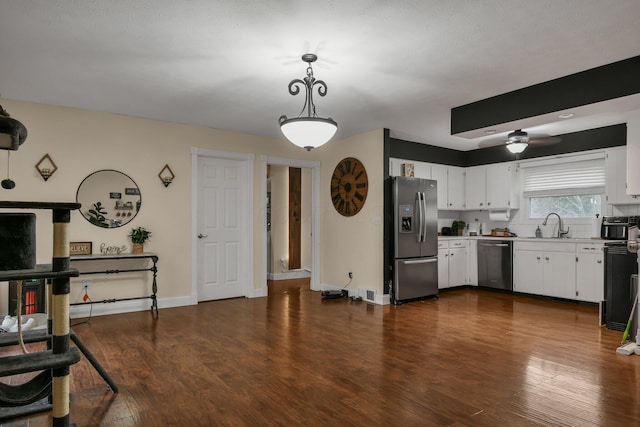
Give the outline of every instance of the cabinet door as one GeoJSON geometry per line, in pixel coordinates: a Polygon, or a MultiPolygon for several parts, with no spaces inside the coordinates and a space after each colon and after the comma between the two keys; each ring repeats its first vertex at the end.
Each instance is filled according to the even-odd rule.
{"type": "Polygon", "coordinates": [[[470,167],[466,169],[465,183],[465,187],[466,209],[486,209],[486,166],[476,166],[474,167],[470,167]]]}
{"type": "Polygon", "coordinates": [[[542,253],[536,251],[514,250],[514,291],[532,294],[542,294],[543,288],[543,260],[542,253]]]}
{"type": "Polygon", "coordinates": [[[579,253],[576,271],[576,284],[577,294],[576,298],[581,301],[594,302],[600,302],[604,300],[604,270],[603,253],[600,251],[592,254],[586,253],[579,253]]]}
{"type": "Polygon", "coordinates": [[[467,248],[453,248],[449,250],[449,286],[460,286],[467,283],[467,248]]]}
{"type": "Polygon", "coordinates": [[[606,190],[607,202],[610,204],[635,204],[640,203],[640,199],[627,195],[627,175],[626,171],[627,163],[627,155],[626,147],[620,147],[607,150],[605,167],[606,173],[606,190]]]}
{"type": "Polygon", "coordinates": [[[519,204],[514,201],[514,190],[517,186],[517,177],[513,172],[511,163],[499,163],[486,166],[486,183],[487,205],[487,209],[504,209],[517,207],[519,204]]]}
{"type": "Polygon", "coordinates": [[[565,253],[559,252],[547,252],[543,254],[544,256],[544,264],[543,295],[569,299],[576,299],[576,254],[569,252],[565,253]]]}
{"type": "Polygon", "coordinates": [[[478,282],[478,275],[477,252],[477,240],[469,240],[469,248],[467,257],[468,273],[468,279],[467,284],[477,286],[478,282]]]}
{"type": "Polygon", "coordinates": [[[448,208],[453,209],[460,210],[465,208],[465,183],[464,168],[448,166],[447,171],[447,187],[448,208]]]}
{"type": "Polygon", "coordinates": [[[628,184],[627,192],[630,194],[640,195],[640,168],[638,168],[638,164],[640,164],[640,110],[636,110],[628,114],[627,127],[626,167],[626,181],[628,184]]]}
{"type": "Polygon", "coordinates": [[[443,165],[433,164],[431,166],[431,173],[432,179],[437,181],[437,205],[438,209],[448,209],[448,195],[447,172],[447,167],[443,165]]]}
{"type": "Polygon", "coordinates": [[[414,161],[414,176],[417,178],[427,179],[431,179],[431,165],[427,163],[421,162],[416,161],[415,163],[414,161]]]}
{"type": "Polygon", "coordinates": [[[448,248],[442,248],[438,250],[438,289],[449,288],[449,252],[448,248]]]}

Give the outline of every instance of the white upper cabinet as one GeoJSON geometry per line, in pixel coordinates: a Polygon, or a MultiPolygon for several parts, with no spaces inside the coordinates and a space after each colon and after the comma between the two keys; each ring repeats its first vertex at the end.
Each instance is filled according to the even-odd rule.
{"type": "Polygon", "coordinates": [[[447,166],[443,165],[433,164],[431,168],[432,179],[437,181],[437,205],[438,209],[448,209],[448,196],[447,173],[447,166]]]}
{"type": "Polygon", "coordinates": [[[486,166],[475,166],[466,168],[465,188],[466,188],[466,209],[486,209],[486,166]]]}
{"type": "Polygon", "coordinates": [[[627,167],[627,147],[622,146],[614,148],[608,149],[606,155],[606,193],[607,203],[612,205],[629,204],[635,204],[640,203],[640,199],[635,196],[627,195],[628,180],[627,167]]]}
{"type": "Polygon", "coordinates": [[[516,165],[512,163],[499,163],[482,166],[478,166],[466,168],[466,209],[485,209],[489,210],[518,208],[520,199],[518,173],[516,165]]]}
{"type": "Polygon", "coordinates": [[[460,167],[447,166],[447,181],[448,191],[447,195],[448,199],[448,209],[460,210],[465,209],[465,168],[460,167]]]}
{"type": "Polygon", "coordinates": [[[460,167],[442,165],[438,164],[431,164],[431,178],[437,181],[437,200],[438,209],[459,210],[465,209],[465,183],[464,168],[460,167]]]}
{"type": "Polygon", "coordinates": [[[519,190],[518,170],[516,164],[510,163],[503,163],[491,164],[486,166],[486,208],[490,210],[497,209],[509,209],[518,208],[520,199],[519,190]]]}
{"type": "Polygon", "coordinates": [[[427,179],[431,179],[431,164],[423,162],[394,158],[390,158],[389,172],[390,176],[402,176],[402,165],[406,163],[411,163],[414,167],[414,177],[418,178],[427,179]]]}
{"type": "Polygon", "coordinates": [[[627,186],[626,193],[632,195],[640,195],[640,167],[637,166],[640,164],[640,110],[636,110],[629,114],[627,125],[626,177],[627,186]]]}

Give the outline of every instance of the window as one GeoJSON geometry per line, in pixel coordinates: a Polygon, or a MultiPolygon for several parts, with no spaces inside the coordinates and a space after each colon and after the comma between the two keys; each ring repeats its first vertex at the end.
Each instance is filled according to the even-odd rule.
{"type": "Polygon", "coordinates": [[[551,212],[555,212],[564,218],[593,218],[602,211],[602,197],[605,191],[605,167],[604,158],[600,156],[588,156],[590,158],[572,161],[568,159],[563,159],[540,165],[523,165],[524,171],[524,196],[528,201],[528,216],[532,219],[543,218],[551,212]]]}

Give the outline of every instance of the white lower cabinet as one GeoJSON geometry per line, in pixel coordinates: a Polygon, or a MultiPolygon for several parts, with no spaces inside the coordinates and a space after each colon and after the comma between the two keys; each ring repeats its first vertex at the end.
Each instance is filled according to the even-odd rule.
{"type": "Polygon", "coordinates": [[[600,302],[604,300],[604,249],[602,244],[577,244],[577,255],[578,261],[577,265],[576,286],[577,293],[576,297],[578,300],[592,302],[600,302]]]}
{"type": "Polygon", "coordinates": [[[448,241],[438,241],[438,288],[440,289],[468,284],[468,240],[452,240],[448,241]]]}
{"type": "Polygon", "coordinates": [[[602,244],[580,243],[542,242],[514,242],[514,291],[561,298],[592,302],[599,302],[603,300],[604,288],[604,268],[602,244]]]}
{"type": "Polygon", "coordinates": [[[514,247],[514,291],[570,299],[576,299],[576,243],[563,243],[515,242],[514,247]]]}

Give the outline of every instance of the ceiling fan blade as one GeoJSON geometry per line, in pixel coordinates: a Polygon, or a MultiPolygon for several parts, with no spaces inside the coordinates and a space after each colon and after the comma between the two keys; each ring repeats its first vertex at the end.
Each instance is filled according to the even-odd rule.
{"type": "Polygon", "coordinates": [[[479,149],[480,148],[487,148],[496,146],[505,145],[506,141],[503,139],[498,138],[500,139],[490,139],[482,141],[478,144],[479,149]]]}
{"type": "Polygon", "coordinates": [[[534,144],[538,146],[555,144],[561,142],[562,138],[554,136],[550,136],[548,137],[538,137],[530,138],[528,142],[530,144],[534,144]]]}

